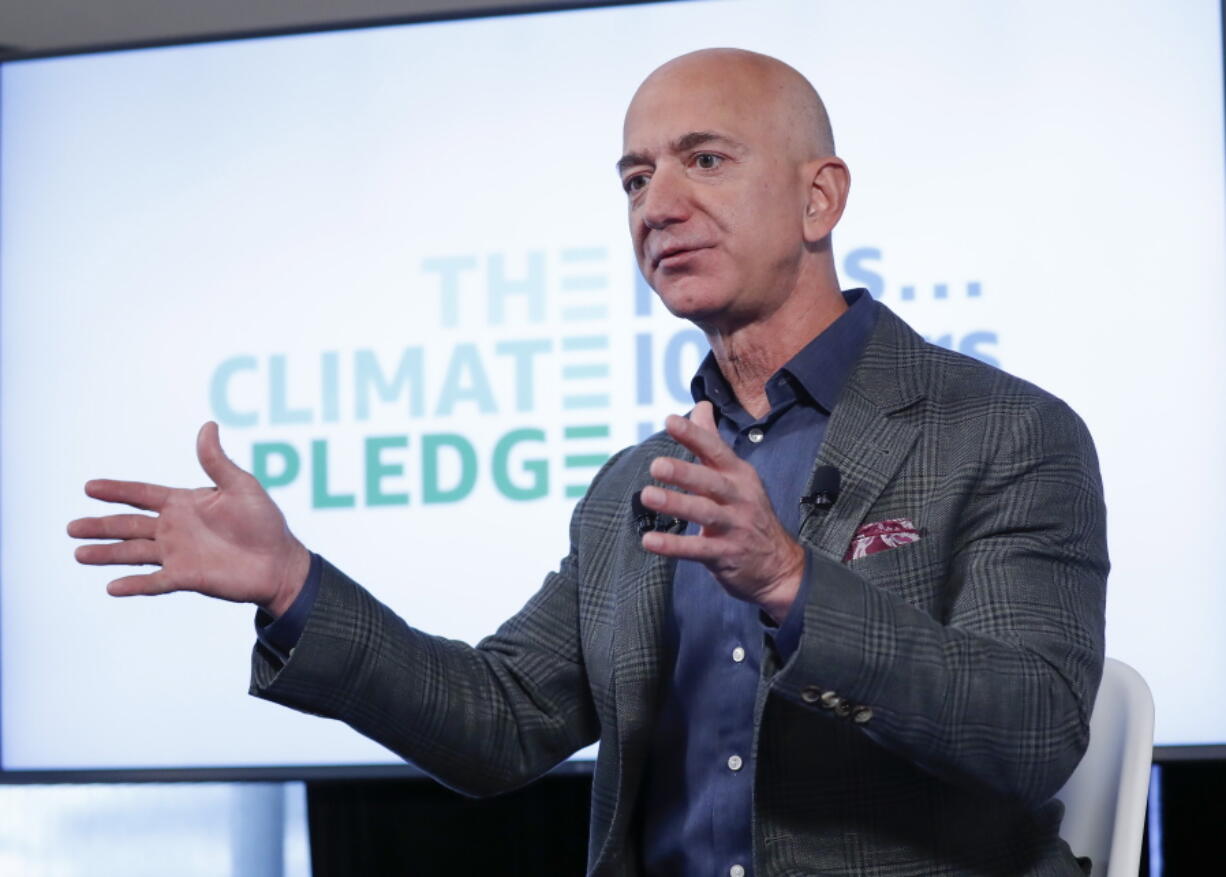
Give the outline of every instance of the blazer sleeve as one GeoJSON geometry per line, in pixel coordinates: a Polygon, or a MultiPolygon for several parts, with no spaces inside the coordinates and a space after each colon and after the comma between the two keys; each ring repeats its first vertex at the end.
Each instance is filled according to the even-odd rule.
{"type": "Polygon", "coordinates": [[[408,760],[449,787],[470,795],[498,794],[529,782],[599,736],[599,726],[584,664],[579,619],[578,544],[585,497],[571,518],[571,551],[522,609],[476,647],[416,630],[325,560],[318,597],[299,641],[284,665],[258,641],[254,649],[250,693],[306,712],[339,719],[408,760]]]}
{"type": "Polygon", "coordinates": [[[1047,396],[1008,423],[994,457],[972,483],[944,485],[963,498],[943,540],[949,556],[938,558],[908,557],[894,552],[932,551],[923,541],[870,556],[864,563],[909,563],[908,572],[941,570],[939,612],[919,608],[898,592],[869,582],[857,569],[809,552],[809,594],[800,645],[772,680],[772,692],[840,721],[852,722],[880,745],[944,779],[988,788],[1034,807],[1046,801],[1065,783],[1088,743],[1088,722],[1102,670],[1107,560],[1104,505],[1096,455],[1085,425],[1064,403],[1047,396]]]}

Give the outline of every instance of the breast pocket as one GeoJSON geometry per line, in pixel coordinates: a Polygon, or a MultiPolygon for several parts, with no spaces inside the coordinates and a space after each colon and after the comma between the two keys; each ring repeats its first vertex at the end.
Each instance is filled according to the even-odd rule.
{"type": "Polygon", "coordinates": [[[943,602],[941,596],[947,573],[947,553],[943,551],[939,538],[927,535],[917,541],[884,550],[848,562],[847,567],[874,585],[903,599],[935,616],[943,602]]]}

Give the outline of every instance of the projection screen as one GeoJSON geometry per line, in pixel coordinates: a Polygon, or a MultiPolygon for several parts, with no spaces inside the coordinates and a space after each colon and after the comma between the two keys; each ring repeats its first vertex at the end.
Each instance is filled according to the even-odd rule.
{"type": "Polygon", "coordinates": [[[204,485],[193,451],[196,429],[213,418],[232,457],[262,478],[298,535],[419,628],[474,643],[518,609],[566,550],[569,512],[602,461],[689,407],[688,381],[706,347],[701,332],[665,313],[636,274],[616,172],[622,111],[640,79],[663,60],[695,48],[729,44],[772,54],[801,69],[825,96],[853,182],[848,210],[833,239],[844,288],[864,286],[931,340],[1031,380],[1067,400],[1087,420],[1098,446],[1106,486],[1113,567],[1108,598],[1108,653],[1138,667],[1156,693],[1158,744],[1173,748],[1226,742],[1226,700],[1215,696],[1226,661],[1226,564],[1212,556],[1215,523],[1226,519],[1226,291],[1221,20],[1219,2],[872,2],[695,0],[16,60],[0,66],[0,755],[8,777],[45,772],[175,770],[234,773],[394,764],[395,756],[344,726],[247,697],[252,610],[188,595],[122,600],[106,597],[107,571],[75,564],[65,522],[103,510],[81,492],[92,476],[204,485]]]}

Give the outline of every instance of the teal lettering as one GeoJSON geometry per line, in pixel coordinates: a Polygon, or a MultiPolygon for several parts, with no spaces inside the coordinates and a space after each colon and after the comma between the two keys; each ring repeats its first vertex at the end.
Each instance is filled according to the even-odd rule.
{"type": "Polygon", "coordinates": [[[474,488],[477,472],[477,456],[472,444],[461,435],[448,433],[422,435],[422,490],[423,504],[456,502],[466,497],[474,488]],[[453,448],[459,455],[460,475],[456,485],[445,489],[439,485],[439,451],[445,447],[453,448]]]}
{"type": "Polygon", "coordinates": [[[537,499],[547,495],[549,487],[547,459],[536,459],[523,461],[522,469],[531,475],[530,482],[524,486],[518,485],[511,481],[508,469],[510,455],[517,445],[527,441],[544,442],[545,432],[539,429],[524,428],[509,432],[500,439],[494,448],[492,460],[493,479],[498,491],[511,500],[522,501],[537,499]]]}
{"type": "Polygon", "coordinates": [[[280,354],[269,356],[269,423],[277,424],[311,423],[313,414],[309,408],[292,409],[288,407],[287,396],[287,382],[286,357],[280,354]]]}
{"type": "Polygon", "coordinates": [[[458,401],[474,401],[480,413],[493,413],[496,409],[493,394],[476,346],[470,343],[455,345],[436,410],[437,415],[450,415],[458,401]]]}
{"type": "Polygon", "coordinates": [[[497,344],[496,353],[500,355],[511,355],[515,360],[516,411],[530,411],[534,405],[533,388],[535,383],[533,355],[550,352],[552,345],[548,339],[529,340],[504,341],[497,344]]]}
{"type": "Polygon", "coordinates": [[[404,466],[398,463],[383,462],[382,455],[383,450],[389,448],[404,448],[408,446],[408,436],[366,437],[365,444],[365,463],[366,505],[371,506],[406,505],[410,502],[408,493],[388,493],[383,490],[382,483],[385,478],[403,475],[404,466]]]}
{"type": "Polygon", "coordinates": [[[353,494],[333,494],[329,492],[328,483],[328,461],[327,442],[323,440],[313,440],[312,445],[312,503],[314,508],[349,508],[355,506],[355,498],[353,494]]]}
{"type": "Polygon", "coordinates": [[[487,260],[489,321],[492,326],[506,323],[506,298],[510,295],[521,295],[527,298],[529,321],[539,323],[545,319],[545,287],[544,252],[532,251],[527,254],[527,274],[523,278],[511,280],[506,277],[504,256],[500,254],[490,255],[487,260]]]}
{"type": "Polygon", "coordinates": [[[291,444],[279,442],[253,443],[252,474],[266,490],[287,485],[296,479],[300,470],[300,456],[291,444]],[[274,458],[280,458],[279,472],[275,475],[269,462],[274,458]]]}
{"type": "Polygon", "coordinates": [[[326,423],[334,423],[339,421],[339,354],[333,350],[321,354],[321,382],[322,420],[326,423]]]}
{"type": "Polygon", "coordinates": [[[424,406],[424,376],[423,355],[421,347],[410,347],[403,350],[394,379],[388,381],[381,370],[374,351],[367,349],[355,351],[354,366],[356,420],[370,419],[371,407],[370,395],[373,390],[382,402],[394,402],[407,389],[407,406],[410,417],[422,417],[424,406]]]}
{"type": "Polygon", "coordinates": [[[229,392],[230,380],[237,371],[256,371],[258,362],[254,356],[236,356],[224,360],[214,371],[210,384],[210,399],[215,418],[221,425],[231,427],[249,427],[257,424],[258,416],[256,412],[244,412],[236,411],[229,402],[229,392]]]}
{"type": "Polygon", "coordinates": [[[440,278],[440,325],[445,328],[453,328],[459,324],[459,312],[460,272],[476,268],[477,262],[473,256],[460,256],[459,257],[428,259],[422,262],[423,271],[438,271],[440,278]]]}

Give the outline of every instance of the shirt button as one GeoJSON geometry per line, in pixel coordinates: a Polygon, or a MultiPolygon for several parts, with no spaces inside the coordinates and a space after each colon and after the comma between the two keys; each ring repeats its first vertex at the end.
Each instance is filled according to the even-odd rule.
{"type": "Polygon", "coordinates": [[[743,662],[746,656],[744,648],[740,646],[736,646],[732,651],[731,656],[733,661],[738,663],[743,662]]]}
{"type": "Polygon", "coordinates": [[[745,877],[745,868],[739,864],[734,864],[729,870],[729,877],[745,877]]]}
{"type": "Polygon", "coordinates": [[[738,755],[733,755],[728,758],[727,763],[728,768],[733,771],[738,771],[742,768],[743,764],[742,758],[738,755]]]}
{"type": "Polygon", "coordinates": [[[747,436],[752,443],[759,443],[764,439],[764,431],[756,426],[748,431],[747,436]]]}

